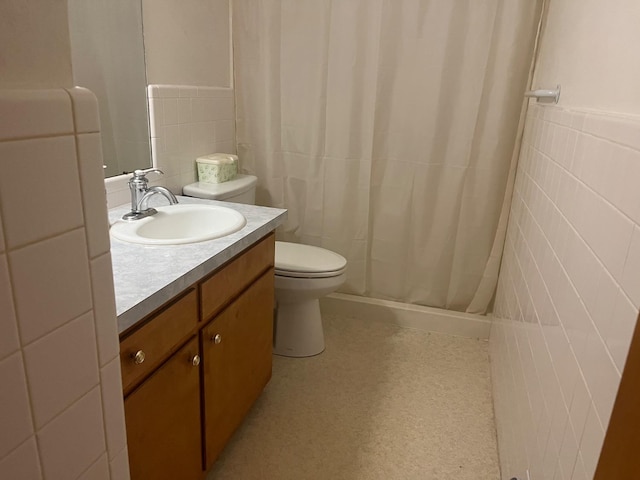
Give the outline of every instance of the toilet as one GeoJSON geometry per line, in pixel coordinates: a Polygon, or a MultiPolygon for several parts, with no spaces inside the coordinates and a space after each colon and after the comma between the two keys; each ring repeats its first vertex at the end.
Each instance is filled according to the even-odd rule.
{"type": "MultiPolygon", "coordinates": [[[[291,357],[308,357],[322,353],[325,347],[323,330],[318,299],[338,289],[345,282],[347,261],[341,255],[323,248],[295,243],[275,241],[275,296],[276,310],[274,324],[274,333],[273,354],[291,357]]],[[[216,184],[197,182],[183,187],[184,196],[238,203],[255,204],[256,176],[238,174],[232,181],[216,184]]]]}

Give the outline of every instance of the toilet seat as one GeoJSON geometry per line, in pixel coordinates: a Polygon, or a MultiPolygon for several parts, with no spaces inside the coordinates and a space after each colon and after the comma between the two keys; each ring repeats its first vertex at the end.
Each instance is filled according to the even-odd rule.
{"type": "Polygon", "coordinates": [[[284,270],[275,269],[274,273],[278,276],[294,278],[310,279],[317,278],[327,278],[331,277],[338,276],[346,272],[346,268],[338,271],[320,272],[311,273],[307,272],[299,272],[284,270]]]}
{"type": "Polygon", "coordinates": [[[277,275],[295,278],[324,278],[338,276],[345,272],[347,262],[345,258],[334,252],[318,247],[307,245],[292,243],[275,241],[275,274],[277,275]]]}

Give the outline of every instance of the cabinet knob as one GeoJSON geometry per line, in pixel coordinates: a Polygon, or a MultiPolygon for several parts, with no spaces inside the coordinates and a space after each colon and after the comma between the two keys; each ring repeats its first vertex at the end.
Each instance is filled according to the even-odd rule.
{"type": "Polygon", "coordinates": [[[222,338],[221,334],[217,333],[219,334],[215,334],[211,339],[215,344],[220,344],[222,340],[222,338]]]}
{"type": "Polygon", "coordinates": [[[130,356],[133,358],[135,364],[142,364],[145,360],[146,356],[144,352],[140,350],[130,356]]]}
{"type": "Polygon", "coordinates": [[[196,354],[192,357],[191,362],[193,366],[199,366],[201,361],[201,360],[200,356],[196,354]]]}

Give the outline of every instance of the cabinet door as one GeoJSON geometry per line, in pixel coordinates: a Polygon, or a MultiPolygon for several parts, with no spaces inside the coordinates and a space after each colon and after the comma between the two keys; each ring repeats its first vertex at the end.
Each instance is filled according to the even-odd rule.
{"type": "Polygon", "coordinates": [[[203,475],[202,466],[199,379],[199,358],[193,359],[198,353],[198,340],[194,337],[126,398],[124,402],[131,476],[131,480],[182,480],[201,479],[203,475]]]}
{"type": "Polygon", "coordinates": [[[204,420],[206,465],[209,469],[235,430],[241,423],[271,377],[274,285],[274,269],[270,269],[201,331],[201,349],[203,357],[204,420]]]}
{"type": "Polygon", "coordinates": [[[158,313],[154,314],[151,320],[122,340],[120,346],[120,353],[123,388],[126,396],[140,382],[163,363],[172,352],[193,335],[193,331],[198,322],[198,297],[195,289],[190,289],[187,294],[172,302],[158,313]],[[137,352],[143,352],[144,360],[140,363],[134,360],[137,352]]]}

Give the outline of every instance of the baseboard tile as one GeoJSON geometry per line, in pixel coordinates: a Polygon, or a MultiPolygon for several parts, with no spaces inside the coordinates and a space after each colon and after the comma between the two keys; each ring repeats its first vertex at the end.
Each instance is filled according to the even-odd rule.
{"type": "Polygon", "coordinates": [[[432,332],[470,338],[488,339],[491,325],[491,317],[452,311],[428,307],[338,293],[333,293],[320,300],[321,312],[326,313],[331,313],[366,319],[374,318],[380,321],[387,321],[402,327],[411,328],[432,332]]]}

